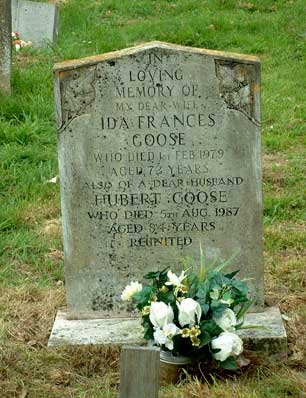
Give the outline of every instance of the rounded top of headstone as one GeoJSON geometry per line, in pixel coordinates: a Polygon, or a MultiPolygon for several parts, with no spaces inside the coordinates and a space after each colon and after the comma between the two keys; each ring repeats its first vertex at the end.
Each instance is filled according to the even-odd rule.
{"type": "Polygon", "coordinates": [[[55,64],[53,70],[56,72],[75,69],[86,66],[94,65],[101,62],[120,58],[124,56],[131,55],[156,48],[179,52],[186,52],[195,54],[199,54],[225,60],[230,60],[242,63],[255,64],[259,64],[260,60],[255,56],[228,52],[191,47],[157,41],[153,41],[146,43],[140,44],[133,47],[123,49],[94,56],[60,62],[55,64]]]}

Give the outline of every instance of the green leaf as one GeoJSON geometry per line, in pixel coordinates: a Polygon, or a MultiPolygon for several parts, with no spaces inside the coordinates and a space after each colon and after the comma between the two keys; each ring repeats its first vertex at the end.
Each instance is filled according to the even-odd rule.
{"type": "Polygon", "coordinates": [[[144,274],[144,279],[153,279],[158,277],[160,273],[160,271],[156,271],[154,272],[150,272],[145,275],[144,274]]]}
{"type": "Polygon", "coordinates": [[[230,279],[233,279],[235,276],[236,275],[241,271],[239,270],[235,270],[237,271],[234,271],[230,273],[223,275],[226,277],[230,279]]]}
{"type": "Polygon", "coordinates": [[[206,272],[205,255],[204,255],[201,243],[200,241],[200,264],[199,275],[199,279],[200,281],[204,281],[206,276],[206,272]]]}
{"type": "Polygon", "coordinates": [[[136,293],[133,295],[133,299],[140,304],[141,308],[148,304],[149,301],[153,293],[153,287],[151,286],[144,286],[142,290],[141,291],[136,293]]]}
{"type": "Polygon", "coordinates": [[[176,299],[173,293],[173,291],[169,291],[165,293],[161,292],[159,292],[157,298],[158,296],[158,301],[161,301],[166,303],[167,304],[174,305],[176,301],[176,299]]]}
{"type": "Polygon", "coordinates": [[[222,274],[221,273],[217,273],[214,277],[214,281],[221,287],[224,285],[232,286],[232,280],[228,278],[222,274]]]}
{"type": "Polygon", "coordinates": [[[210,334],[205,330],[201,331],[201,335],[199,337],[201,342],[200,344],[200,348],[203,347],[203,346],[208,344],[212,339],[210,334]]]}
{"type": "Polygon", "coordinates": [[[204,320],[200,322],[200,325],[201,333],[203,333],[207,332],[212,337],[218,336],[219,334],[223,332],[223,331],[216,323],[213,319],[209,319],[211,320],[204,320]]]}
{"type": "Polygon", "coordinates": [[[238,290],[238,291],[244,295],[247,295],[248,293],[248,287],[246,283],[242,281],[234,279],[233,281],[232,279],[232,286],[238,290]]]}
{"type": "Polygon", "coordinates": [[[144,338],[148,340],[152,340],[153,338],[153,328],[149,320],[149,317],[144,317],[143,320],[142,324],[144,328],[144,338]]]}
{"type": "Polygon", "coordinates": [[[144,274],[144,279],[159,279],[161,276],[166,275],[169,268],[168,265],[167,267],[162,270],[163,271],[158,271],[150,272],[145,275],[144,274]]]}
{"type": "Polygon", "coordinates": [[[232,297],[231,293],[227,291],[228,292],[226,292],[222,295],[222,299],[227,301],[228,300],[232,298],[232,297]]]}
{"type": "Polygon", "coordinates": [[[188,296],[192,298],[196,295],[196,292],[198,288],[198,278],[195,272],[190,272],[185,280],[188,286],[188,296]]]}
{"type": "Polygon", "coordinates": [[[213,312],[213,316],[217,318],[221,317],[225,309],[229,307],[225,304],[223,304],[216,300],[212,300],[211,304],[211,308],[213,312]]]}
{"type": "Polygon", "coordinates": [[[202,314],[205,316],[206,316],[210,308],[209,303],[208,305],[205,301],[205,299],[197,299],[199,300],[195,300],[200,304],[202,310],[202,314]]]}
{"type": "Polygon", "coordinates": [[[240,331],[241,330],[253,329],[258,330],[263,330],[261,329],[267,330],[271,330],[271,328],[266,326],[258,325],[250,325],[240,326],[241,324],[237,325],[236,327],[238,330],[238,327],[237,326],[239,326],[240,331]]]}
{"type": "Polygon", "coordinates": [[[235,328],[235,330],[243,329],[243,322],[241,322],[239,323],[234,326],[235,328]]]}
{"type": "Polygon", "coordinates": [[[188,256],[186,257],[181,259],[182,263],[182,267],[185,272],[190,268],[194,268],[196,265],[196,263],[193,257],[188,256]]]}
{"type": "Polygon", "coordinates": [[[234,252],[232,256],[230,256],[230,258],[226,260],[222,263],[217,266],[214,270],[217,272],[219,272],[227,266],[232,263],[232,262],[238,255],[240,251],[241,250],[236,250],[238,251],[234,252]]]}
{"type": "Polygon", "coordinates": [[[246,313],[251,307],[255,302],[256,300],[256,298],[251,298],[253,299],[250,299],[242,305],[238,312],[237,312],[236,316],[237,320],[243,318],[246,313]]]}
{"type": "Polygon", "coordinates": [[[200,282],[198,285],[198,287],[196,295],[197,297],[202,299],[206,299],[208,293],[210,289],[210,284],[208,280],[204,281],[206,282],[200,282]]]}
{"type": "MultiPolygon", "coordinates": [[[[242,304],[247,302],[249,301],[247,297],[243,296],[241,297],[235,298],[233,302],[230,306],[231,309],[235,309],[235,307],[239,306],[237,305],[242,305],[242,304]]],[[[235,313],[237,311],[236,309],[235,313]]],[[[240,317],[241,319],[241,316],[240,317]]]]}
{"type": "Polygon", "coordinates": [[[235,357],[228,357],[225,361],[219,362],[219,366],[224,369],[230,370],[234,370],[237,369],[237,362],[235,357]]]}
{"type": "Polygon", "coordinates": [[[226,292],[222,295],[222,301],[223,299],[225,303],[226,301],[228,305],[232,304],[235,301],[231,293],[231,292],[228,291],[226,292]]]}

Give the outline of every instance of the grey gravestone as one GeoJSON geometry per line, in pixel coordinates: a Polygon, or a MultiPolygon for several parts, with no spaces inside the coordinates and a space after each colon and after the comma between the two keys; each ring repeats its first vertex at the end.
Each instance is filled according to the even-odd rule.
{"type": "Polygon", "coordinates": [[[256,57],[196,49],[155,42],[129,49],[77,61],[59,63],[55,68],[55,77],[59,156],[68,312],[77,318],[88,317],[122,317],[130,315],[130,309],[120,299],[120,293],[130,280],[141,280],[143,275],[149,271],[167,266],[178,270],[182,258],[188,256],[199,259],[199,241],[204,247],[208,261],[230,258],[234,251],[240,251],[234,267],[241,270],[240,276],[250,278],[251,289],[257,295],[259,308],[263,303],[261,163],[260,94],[260,64],[256,57]]]}
{"type": "Polygon", "coordinates": [[[0,92],[10,93],[11,89],[11,59],[12,43],[11,34],[12,30],[11,25],[11,0],[0,0],[0,92]]]}
{"type": "Polygon", "coordinates": [[[13,31],[17,31],[19,34],[21,39],[27,41],[32,41],[34,46],[40,46],[49,41],[54,42],[56,41],[58,32],[58,24],[59,14],[58,7],[54,4],[36,2],[19,0],[12,0],[12,19],[13,31]]]}
{"type": "Polygon", "coordinates": [[[179,270],[182,257],[190,256],[199,260],[199,241],[205,250],[208,261],[228,259],[235,251],[240,251],[233,268],[241,270],[240,276],[249,278],[259,308],[263,303],[262,232],[260,94],[260,64],[256,57],[190,48],[156,42],[129,49],[85,59],[60,63],[55,66],[55,81],[58,135],[58,143],[68,312],[72,318],[126,317],[131,315],[130,308],[120,300],[120,293],[130,281],[141,280],[145,273],[168,266],[179,270]]]}

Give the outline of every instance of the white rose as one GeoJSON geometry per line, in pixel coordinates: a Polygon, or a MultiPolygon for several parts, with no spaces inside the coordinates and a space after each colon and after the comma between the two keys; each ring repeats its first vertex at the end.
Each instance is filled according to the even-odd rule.
{"type": "Polygon", "coordinates": [[[221,350],[213,355],[215,359],[221,361],[225,361],[228,357],[233,356],[237,356],[242,353],[243,349],[243,342],[237,334],[230,332],[222,332],[218,337],[212,340],[211,344],[213,349],[219,349],[221,350]]]}
{"type": "Polygon", "coordinates": [[[162,329],[159,328],[155,330],[153,334],[155,342],[160,345],[164,345],[166,343],[167,339],[167,337],[165,333],[162,329]]]}
{"type": "Polygon", "coordinates": [[[176,325],[172,323],[169,323],[164,326],[163,330],[167,337],[172,337],[178,334],[180,334],[180,330],[176,325]]]}
{"type": "Polygon", "coordinates": [[[170,286],[168,285],[178,286],[176,287],[182,286],[182,283],[181,283],[186,277],[186,276],[183,270],[180,275],[181,276],[178,276],[170,270],[167,273],[168,281],[164,284],[170,286]]]}
{"type": "Polygon", "coordinates": [[[191,328],[196,322],[199,322],[201,317],[202,311],[199,303],[194,300],[191,298],[187,298],[180,301],[182,302],[177,302],[177,306],[179,310],[179,317],[178,315],[179,322],[182,327],[188,324],[191,328]]]}
{"type": "Polygon", "coordinates": [[[154,340],[160,345],[164,345],[170,350],[172,350],[174,346],[173,341],[173,337],[178,334],[180,333],[180,329],[174,324],[170,323],[165,325],[163,329],[157,328],[154,333],[154,340]]]}
{"type": "Polygon", "coordinates": [[[131,284],[126,286],[124,290],[121,295],[121,299],[124,301],[131,301],[133,295],[136,293],[141,291],[143,287],[141,286],[143,285],[138,282],[137,281],[135,282],[131,282],[131,284]]]}
{"type": "Polygon", "coordinates": [[[234,312],[230,309],[228,308],[223,311],[222,316],[218,318],[214,317],[214,319],[216,323],[222,330],[227,331],[232,331],[236,328],[233,327],[237,324],[236,316],[234,312]]]}
{"type": "Polygon", "coordinates": [[[174,318],[174,314],[172,309],[169,304],[168,306],[163,302],[153,302],[151,305],[150,309],[150,313],[149,317],[151,322],[155,328],[162,328],[168,323],[172,323],[172,322],[174,318]]]}

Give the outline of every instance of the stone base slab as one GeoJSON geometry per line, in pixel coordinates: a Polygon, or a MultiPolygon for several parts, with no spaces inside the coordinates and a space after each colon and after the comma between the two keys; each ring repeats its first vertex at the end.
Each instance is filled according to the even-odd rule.
{"type": "Polygon", "coordinates": [[[263,312],[257,313],[251,313],[246,315],[244,325],[247,326],[259,326],[260,328],[243,329],[238,331],[239,336],[243,339],[245,353],[259,358],[263,358],[267,360],[287,360],[287,336],[282,317],[278,307],[266,307],[263,312]]]}
{"type": "Polygon", "coordinates": [[[49,347],[70,345],[85,345],[89,344],[100,345],[109,345],[138,344],[143,342],[143,333],[139,318],[135,319],[128,318],[94,319],[71,320],[67,318],[66,312],[62,311],[58,311],[49,340],[48,345],[49,347]]]}
{"type": "MultiPolygon", "coordinates": [[[[65,311],[59,311],[56,317],[48,344],[49,347],[63,346],[68,345],[84,345],[88,344],[103,345],[142,344],[144,344],[143,335],[140,319],[126,319],[128,318],[105,319],[68,320],[65,311]]],[[[247,353],[261,356],[265,358],[269,357],[275,359],[286,359],[287,355],[287,337],[280,312],[277,307],[267,307],[264,312],[247,314],[245,318],[245,325],[259,326],[261,328],[245,329],[238,332],[244,343],[244,347],[247,353]]]]}

